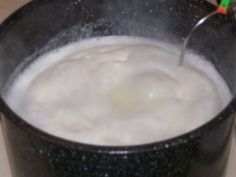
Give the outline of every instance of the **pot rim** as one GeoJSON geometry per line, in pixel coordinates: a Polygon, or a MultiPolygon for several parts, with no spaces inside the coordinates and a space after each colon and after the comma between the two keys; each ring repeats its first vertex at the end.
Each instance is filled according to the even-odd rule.
{"type": "MultiPolygon", "coordinates": [[[[156,142],[137,145],[114,146],[100,145],[87,144],[73,141],[69,140],[59,137],[55,136],[43,131],[32,125],[16,114],[7,104],[0,95],[0,111],[5,115],[7,115],[3,117],[9,120],[19,128],[24,131],[25,131],[29,134],[49,143],[57,145],[76,150],[85,151],[94,153],[109,154],[125,154],[138,153],[156,150],[161,150],[174,147],[188,142],[192,140],[200,137],[206,133],[210,129],[214,127],[229,118],[236,110],[236,98],[233,94],[233,98],[227,106],[217,115],[212,119],[205,123],[201,126],[193,130],[183,134],[171,138],[156,142]]],[[[40,1],[32,1],[28,3],[16,11],[12,14],[5,20],[3,22],[0,26],[0,41],[11,27],[18,20],[20,16],[23,17],[27,14],[27,9],[34,5],[37,5],[37,3],[44,2],[44,0],[40,1]]]]}

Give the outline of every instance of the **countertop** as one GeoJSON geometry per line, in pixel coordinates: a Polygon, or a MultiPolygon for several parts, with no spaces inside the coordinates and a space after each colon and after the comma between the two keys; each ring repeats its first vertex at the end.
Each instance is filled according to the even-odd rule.
{"type": "MultiPolygon", "coordinates": [[[[9,15],[15,10],[24,4],[30,1],[31,0],[0,0],[0,22],[1,22],[9,15]]],[[[1,123],[0,126],[0,177],[11,177],[8,163],[5,146],[3,141],[3,137],[1,129],[1,123]]],[[[226,177],[236,177],[236,171],[235,167],[236,161],[236,137],[233,138],[233,143],[229,160],[228,168],[226,177]]],[[[212,1],[216,1],[214,0],[209,0],[212,1]]]]}

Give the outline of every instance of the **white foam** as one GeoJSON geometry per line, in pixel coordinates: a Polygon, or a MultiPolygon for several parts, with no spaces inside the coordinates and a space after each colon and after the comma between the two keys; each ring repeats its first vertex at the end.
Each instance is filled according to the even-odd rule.
{"type": "Polygon", "coordinates": [[[188,54],[186,64],[182,67],[178,67],[178,50],[169,44],[138,38],[124,37],[106,37],[87,40],[69,45],[46,54],[40,57],[21,74],[14,82],[6,97],[7,102],[13,110],[31,124],[51,134],[70,140],[93,144],[106,145],[133,145],[154,142],[170,138],[185,133],[198,127],[210,120],[222,110],[230,102],[231,94],[224,81],[211,64],[199,56],[192,54],[188,54]]]}

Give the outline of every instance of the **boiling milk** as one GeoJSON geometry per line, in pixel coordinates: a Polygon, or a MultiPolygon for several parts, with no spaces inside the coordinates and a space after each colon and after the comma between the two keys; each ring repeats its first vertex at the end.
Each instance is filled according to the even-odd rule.
{"type": "Polygon", "coordinates": [[[231,94],[224,81],[211,64],[206,61],[199,56],[192,54],[186,54],[187,61],[183,67],[177,66],[179,54],[175,47],[165,43],[150,41],[141,38],[117,37],[106,37],[87,40],[69,45],[41,56],[20,75],[16,78],[5,98],[12,109],[29,123],[48,133],[67,139],[84,143],[104,145],[134,145],[159,141],[180,135],[196,128],[207,122],[219,113],[229,102],[231,98],[231,94]]]}

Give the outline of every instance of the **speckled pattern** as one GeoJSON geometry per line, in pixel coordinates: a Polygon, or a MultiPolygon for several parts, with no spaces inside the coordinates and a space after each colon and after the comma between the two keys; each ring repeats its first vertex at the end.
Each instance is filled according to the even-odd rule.
{"type": "Polygon", "coordinates": [[[186,137],[179,138],[177,142],[171,141],[160,144],[155,144],[144,147],[133,147],[131,151],[127,146],[119,149],[94,147],[79,146],[74,144],[69,144],[51,142],[47,137],[38,137],[37,134],[33,134],[26,131],[22,131],[22,129],[8,121],[7,119],[3,119],[4,129],[6,133],[8,150],[10,153],[10,161],[13,168],[13,177],[28,177],[32,176],[39,177],[63,177],[78,176],[89,177],[93,176],[100,177],[108,177],[113,176],[122,177],[127,176],[144,177],[173,177],[219,177],[223,176],[224,169],[228,154],[229,146],[228,142],[230,137],[230,128],[232,121],[232,117],[220,125],[222,130],[218,131],[218,126],[207,132],[208,135],[192,137],[186,137]],[[221,136],[221,139],[210,139],[221,136]]]}
{"type": "MultiPolygon", "coordinates": [[[[223,177],[229,152],[234,111],[236,106],[235,100],[221,113],[209,123],[198,129],[183,136],[162,142],[138,146],[120,147],[110,147],[94,146],[71,142],[51,136],[34,128],[22,120],[9,109],[1,98],[0,105],[4,116],[2,120],[4,133],[13,177],[223,177]]],[[[35,1],[9,18],[0,29],[0,67],[0,89],[4,86],[15,67],[28,56],[32,59],[51,49],[68,43],[72,41],[96,36],[119,35],[129,35],[142,36],[164,40],[169,38],[176,44],[180,43],[192,25],[198,20],[197,16],[201,16],[213,8],[202,1],[194,0],[184,0],[180,3],[175,0],[152,0],[148,1],[122,0],[118,1],[110,0],[69,0],[65,1],[51,0],[35,1]],[[45,48],[45,44],[51,44],[45,48]]],[[[236,89],[236,82],[232,75],[236,74],[236,64],[232,58],[233,54],[227,51],[232,46],[227,46],[229,42],[233,42],[232,23],[231,18],[216,17],[215,22],[211,21],[205,29],[199,32],[198,36],[193,39],[194,43],[190,47],[210,59],[225,79],[234,94],[236,89]],[[212,35],[201,37],[211,30],[212,35]],[[219,40],[223,47],[216,46],[219,40]],[[204,41],[207,49],[201,45],[204,41]],[[224,60],[219,59],[224,55],[224,60]],[[214,53],[212,49],[217,49],[214,53]]]]}

